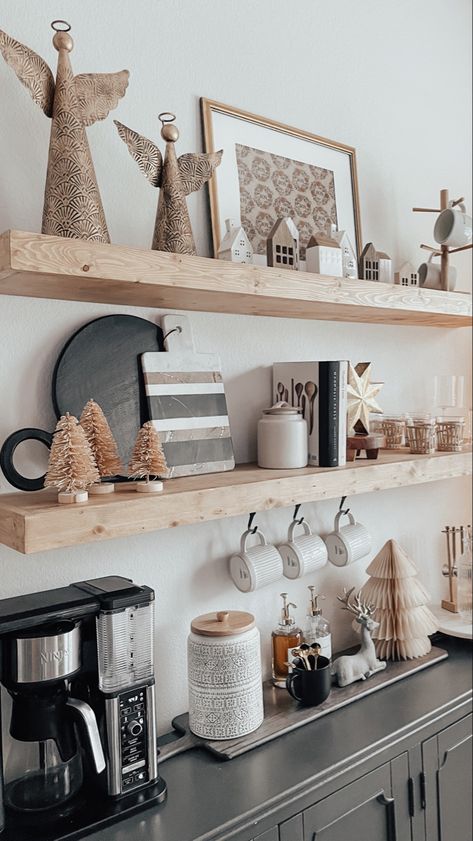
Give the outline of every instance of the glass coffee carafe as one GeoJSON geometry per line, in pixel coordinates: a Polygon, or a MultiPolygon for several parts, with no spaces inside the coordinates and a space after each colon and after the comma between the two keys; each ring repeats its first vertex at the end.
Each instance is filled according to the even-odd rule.
{"type": "Polygon", "coordinates": [[[85,701],[70,697],[70,678],[80,670],[80,624],[64,622],[41,629],[41,636],[17,636],[12,640],[5,684],[13,700],[10,733],[12,741],[5,768],[5,801],[10,808],[22,812],[39,812],[63,805],[78,793],[83,784],[82,737],[84,733],[98,774],[105,769],[105,761],[94,711],[85,701]]]}

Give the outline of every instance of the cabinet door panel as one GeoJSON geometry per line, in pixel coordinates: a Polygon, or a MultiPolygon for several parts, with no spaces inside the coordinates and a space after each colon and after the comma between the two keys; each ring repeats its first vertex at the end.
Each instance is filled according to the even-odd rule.
{"type": "Polygon", "coordinates": [[[279,841],[279,837],[278,828],[274,827],[259,835],[253,841],[279,841]]]}
{"type": "Polygon", "coordinates": [[[302,814],[299,814],[279,825],[279,841],[304,841],[303,836],[303,818],[302,814]]]}
{"type": "Polygon", "coordinates": [[[471,841],[473,837],[473,826],[471,806],[472,786],[472,736],[471,731],[472,717],[469,716],[438,735],[439,760],[438,781],[440,841],[471,841]]]}
{"type": "Polygon", "coordinates": [[[399,835],[396,839],[394,800],[391,795],[391,780],[390,765],[386,764],[323,800],[304,812],[304,841],[379,841],[405,841],[399,835]]]}

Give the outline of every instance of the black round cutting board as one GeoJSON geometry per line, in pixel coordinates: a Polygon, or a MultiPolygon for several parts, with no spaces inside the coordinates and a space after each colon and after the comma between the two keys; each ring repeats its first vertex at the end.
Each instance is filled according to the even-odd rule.
{"type": "Polygon", "coordinates": [[[111,427],[124,467],[128,464],[138,430],[148,418],[147,405],[140,359],[142,352],[163,350],[163,334],[161,328],[149,321],[138,317],[118,314],[102,317],[86,324],[71,337],[60,353],[53,373],[52,386],[53,405],[58,418],[68,412],[79,418],[87,401],[92,398],[100,405],[111,427]]]}
{"type": "MultiPolygon", "coordinates": [[[[52,399],[55,412],[58,418],[68,411],[79,419],[86,402],[92,398],[101,406],[113,432],[124,468],[128,464],[138,430],[143,423],[149,419],[141,363],[141,354],[148,351],[163,351],[163,332],[156,324],[138,317],[118,314],[101,317],[86,324],[73,334],[61,351],[53,372],[52,385],[52,399]]],[[[12,433],[3,444],[0,454],[0,465],[8,481],[16,488],[26,491],[42,489],[44,482],[44,476],[31,479],[23,476],[15,469],[13,460],[16,447],[26,440],[39,440],[47,446],[51,445],[52,433],[29,427],[12,433]]]]}

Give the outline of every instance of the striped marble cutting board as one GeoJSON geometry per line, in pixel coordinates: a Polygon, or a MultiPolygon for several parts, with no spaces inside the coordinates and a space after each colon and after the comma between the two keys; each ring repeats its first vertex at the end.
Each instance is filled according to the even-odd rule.
{"type": "Polygon", "coordinates": [[[190,324],[187,316],[165,315],[162,320],[163,334],[170,334],[165,341],[166,353],[145,352],[141,358],[150,419],[159,433],[169,469],[169,476],[173,477],[233,470],[235,463],[226,401],[218,354],[196,354],[194,347],[190,324]],[[181,328],[181,332],[171,332],[177,328],[181,328]]]}

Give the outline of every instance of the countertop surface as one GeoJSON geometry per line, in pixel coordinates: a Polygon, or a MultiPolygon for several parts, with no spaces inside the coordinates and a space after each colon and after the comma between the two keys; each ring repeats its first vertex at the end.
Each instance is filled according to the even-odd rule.
{"type": "MultiPolygon", "coordinates": [[[[376,763],[376,755],[391,745],[395,756],[396,745],[403,737],[472,698],[471,642],[440,637],[435,644],[450,651],[448,659],[287,734],[238,758],[222,762],[200,749],[171,758],[162,764],[161,772],[168,786],[168,798],[164,804],[144,810],[138,815],[87,837],[94,841],[207,841],[228,836],[263,813],[272,811],[281,801],[300,795],[346,769],[368,759],[376,763]]],[[[254,836],[263,830],[255,827],[254,836]]]]}

